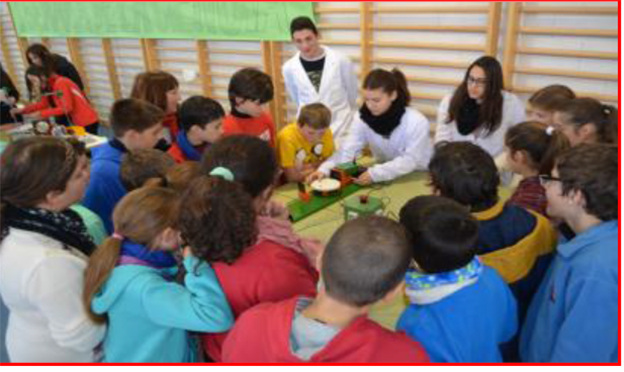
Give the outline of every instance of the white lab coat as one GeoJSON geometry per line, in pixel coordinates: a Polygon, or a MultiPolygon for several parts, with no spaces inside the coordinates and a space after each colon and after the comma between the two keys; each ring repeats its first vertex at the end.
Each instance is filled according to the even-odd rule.
{"type": "Polygon", "coordinates": [[[346,140],[342,149],[337,152],[319,167],[319,171],[327,175],[333,167],[341,163],[353,161],[363,148],[368,145],[375,159],[377,164],[368,169],[370,175],[374,182],[388,181],[417,170],[426,170],[432,153],[432,148],[429,136],[429,122],[427,118],[415,109],[407,108],[401,119],[401,123],[395,129],[388,139],[374,132],[358,115],[353,122],[350,133],[346,140]]]}
{"type": "Polygon", "coordinates": [[[282,66],[282,71],[286,89],[290,97],[297,106],[297,116],[304,105],[320,102],[327,106],[332,114],[331,128],[336,145],[339,149],[341,143],[348,134],[349,126],[357,109],[358,81],[353,65],[348,58],[328,47],[323,46],[325,53],[325,60],[323,72],[318,93],[310,80],[300,60],[300,52],[298,52],[282,66]]]}
{"type": "Polygon", "coordinates": [[[92,363],[97,360],[93,349],[104,339],[106,325],[96,325],[88,317],[82,302],[84,275],[88,258],[80,252],[72,248],[64,249],[61,243],[44,235],[10,227],[10,232],[0,245],[0,293],[10,311],[6,339],[10,362],[49,363],[92,363]]]}
{"type": "Polygon", "coordinates": [[[502,154],[504,150],[504,138],[506,133],[509,128],[526,120],[525,106],[517,96],[509,92],[503,91],[503,112],[501,124],[497,130],[487,136],[483,130],[479,129],[472,133],[465,136],[460,134],[455,121],[447,124],[448,111],[452,95],[445,96],[439,106],[437,116],[437,125],[434,140],[436,144],[443,141],[455,142],[460,141],[467,141],[475,144],[483,148],[494,158],[502,154]]]}

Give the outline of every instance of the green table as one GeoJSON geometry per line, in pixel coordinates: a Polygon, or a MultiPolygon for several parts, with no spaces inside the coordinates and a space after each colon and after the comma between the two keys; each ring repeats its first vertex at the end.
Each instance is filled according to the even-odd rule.
{"type": "MultiPolygon", "coordinates": [[[[376,185],[359,190],[348,198],[363,194],[367,194],[383,199],[386,215],[397,220],[401,207],[412,198],[419,195],[430,195],[431,191],[428,185],[428,172],[415,172],[386,184],[376,185]]],[[[330,239],[332,235],[344,222],[342,203],[338,202],[294,224],[294,230],[302,236],[319,239],[325,243],[330,239]]],[[[394,329],[397,320],[406,305],[404,299],[398,296],[395,300],[388,303],[380,303],[373,306],[369,317],[388,329],[394,329]]],[[[290,184],[281,187],[275,191],[274,199],[286,203],[299,197],[296,184],[290,184]]],[[[506,199],[510,196],[511,190],[502,187],[499,191],[501,198],[506,199]]]]}

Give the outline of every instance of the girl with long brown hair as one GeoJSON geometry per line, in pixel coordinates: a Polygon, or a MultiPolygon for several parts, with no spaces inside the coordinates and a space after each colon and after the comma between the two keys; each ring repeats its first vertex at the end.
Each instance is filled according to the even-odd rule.
{"type": "Polygon", "coordinates": [[[434,143],[464,141],[471,142],[480,146],[494,157],[503,153],[505,132],[512,126],[525,120],[525,109],[524,105],[517,96],[504,90],[504,83],[501,65],[495,58],[488,56],[483,56],[471,64],[467,70],[463,80],[452,95],[447,96],[442,100],[438,109],[436,133],[434,143]]]}
{"type": "Polygon", "coordinates": [[[108,330],[104,343],[104,362],[150,362],[173,363],[192,362],[196,360],[197,350],[187,331],[220,332],[228,330],[233,322],[232,314],[212,268],[192,255],[187,248],[183,253],[183,264],[186,271],[183,286],[173,280],[178,270],[178,264],[174,252],[181,247],[180,235],[176,227],[178,218],[178,202],[176,194],[173,190],[157,187],[143,187],[128,193],[115,208],[113,218],[115,232],[96,251],[90,259],[85,275],[84,304],[92,320],[100,324],[108,323],[108,330]]]}

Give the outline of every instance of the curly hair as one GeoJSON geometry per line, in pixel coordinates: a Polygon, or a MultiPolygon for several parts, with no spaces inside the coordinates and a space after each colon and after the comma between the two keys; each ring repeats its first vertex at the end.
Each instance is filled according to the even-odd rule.
{"type": "Polygon", "coordinates": [[[180,213],[177,224],[182,238],[190,247],[193,255],[208,262],[223,262],[231,264],[242,255],[245,248],[254,244],[257,238],[256,214],[254,210],[252,199],[240,184],[212,176],[201,176],[193,180],[181,196],[180,213]]]}

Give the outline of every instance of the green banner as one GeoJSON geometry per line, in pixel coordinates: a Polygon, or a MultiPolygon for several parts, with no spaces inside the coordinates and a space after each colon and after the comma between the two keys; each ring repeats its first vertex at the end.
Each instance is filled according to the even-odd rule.
{"type": "Polygon", "coordinates": [[[264,40],[283,41],[290,40],[289,29],[290,21],[297,16],[308,16],[313,18],[312,2],[70,2],[22,2],[9,4],[18,35],[22,37],[64,37],[194,39],[225,40],[264,40]]]}

